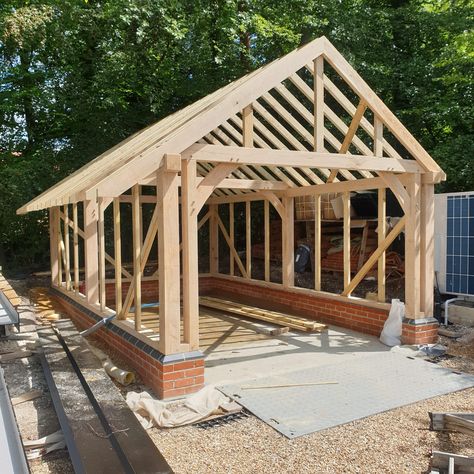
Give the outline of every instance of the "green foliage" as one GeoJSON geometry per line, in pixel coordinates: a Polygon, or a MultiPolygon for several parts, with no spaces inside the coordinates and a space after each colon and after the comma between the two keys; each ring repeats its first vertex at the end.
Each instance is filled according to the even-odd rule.
{"type": "Polygon", "coordinates": [[[474,2],[469,0],[295,0],[288,2],[265,0],[196,0],[192,2],[173,0],[4,0],[0,5],[0,172],[2,186],[0,193],[0,263],[8,268],[44,265],[47,259],[47,220],[44,213],[16,217],[15,209],[125,137],[267,62],[320,35],[326,35],[341,51],[445,169],[449,179],[441,188],[451,191],[474,189],[473,157],[474,153],[473,93],[474,49],[474,2]]]}

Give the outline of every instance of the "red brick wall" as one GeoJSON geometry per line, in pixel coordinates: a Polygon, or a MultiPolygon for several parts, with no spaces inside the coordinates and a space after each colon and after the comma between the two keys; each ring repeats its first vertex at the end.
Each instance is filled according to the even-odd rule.
{"type": "MultiPolygon", "coordinates": [[[[142,299],[143,303],[146,303],[159,301],[159,284],[157,280],[144,280],[141,284],[142,299]]],[[[200,293],[205,294],[213,287],[213,278],[204,276],[199,278],[199,287],[200,293]]],[[[106,282],[106,300],[108,305],[115,305],[115,286],[114,282],[106,282]]],[[[126,297],[130,283],[124,281],[122,284],[122,296],[124,300],[126,297]]],[[[85,294],[85,285],[82,281],[79,291],[83,294],[85,294]]]]}
{"type": "MultiPolygon", "coordinates": [[[[123,361],[139,375],[145,385],[151,388],[160,399],[177,397],[196,392],[204,386],[204,358],[167,364],[163,364],[158,360],[111,330],[106,328],[102,328],[89,337],[96,339],[107,346],[107,351],[118,361],[123,361]]],[[[94,324],[96,320],[68,302],[66,298],[58,295],[57,300],[71,319],[80,330],[87,328],[94,324]]]]}
{"type": "Polygon", "coordinates": [[[438,342],[438,330],[439,324],[437,323],[425,324],[416,326],[408,323],[403,323],[402,342],[404,344],[430,344],[438,342]]]}
{"type": "MultiPolygon", "coordinates": [[[[380,335],[388,315],[389,310],[367,306],[362,303],[358,304],[295,291],[273,288],[247,283],[243,281],[212,277],[212,282],[208,283],[210,293],[217,296],[222,295],[234,296],[235,298],[244,297],[259,299],[261,305],[273,309],[285,309],[293,313],[315,320],[376,336],[380,335]]],[[[438,326],[437,322],[415,326],[410,324],[403,324],[402,343],[407,344],[415,344],[436,343],[438,338],[437,330],[438,326]]]]}

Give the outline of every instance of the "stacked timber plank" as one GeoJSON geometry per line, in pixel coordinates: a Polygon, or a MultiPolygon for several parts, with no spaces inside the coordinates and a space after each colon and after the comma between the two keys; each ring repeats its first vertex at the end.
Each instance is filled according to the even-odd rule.
{"type": "Polygon", "coordinates": [[[207,296],[205,297],[200,297],[200,305],[220,310],[225,312],[235,314],[244,317],[264,321],[281,326],[285,326],[305,332],[319,332],[328,329],[326,325],[297,316],[287,315],[283,313],[263,309],[248,305],[243,304],[236,302],[207,296]]]}

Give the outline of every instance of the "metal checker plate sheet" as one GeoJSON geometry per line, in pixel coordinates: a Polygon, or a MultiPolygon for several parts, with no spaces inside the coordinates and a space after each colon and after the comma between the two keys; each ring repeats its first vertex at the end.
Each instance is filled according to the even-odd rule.
{"type": "Polygon", "coordinates": [[[294,438],[336,426],[412,403],[474,386],[474,376],[456,373],[420,359],[409,358],[403,355],[390,352],[385,352],[349,360],[345,359],[333,364],[250,381],[241,385],[267,385],[304,383],[322,381],[337,381],[337,384],[278,388],[252,389],[243,389],[237,385],[229,385],[218,387],[222,392],[234,399],[252,413],[288,438],[294,438]]]}

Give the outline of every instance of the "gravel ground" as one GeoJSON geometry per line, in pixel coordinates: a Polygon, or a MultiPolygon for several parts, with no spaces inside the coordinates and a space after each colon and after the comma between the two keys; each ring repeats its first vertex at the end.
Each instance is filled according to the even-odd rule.
{"type": "MultiPolygon", "coordinates": [[[[14,407],[15,416],[20,433],[23,440],[34,440],[56,432],[60,427],[48,389],[40,361],[36,354],[26,358],[2,363],[6,382],[11,398],[32,390],[41,390],[44,394],[35,400],[24,402],[14,407]]],[[[37,350],[37,338],[35,317],[27,299],[22,298],[23,304],[18,309],[22,321],[21,332],[15,339],[0,340],[0,350],[4,351],[11,350],[37,350]]],[[[74,473],[67,450],[60,450],[49,453],[42,458],[33,459],[28,461],[31,474],[59,473],[65,474],[74,473]]]]}
{"type": "MultiPolygon", "coordinates": [[[[226,473],[238,474],[253,473],[378,473],[427,473],[429,466],[429,458],[431,449],[470,455],[474,455],[474,438],[463,434],[433,432],[429,430],[428,411],[474,411],[474,388],[424,401],[293,440],[288,440],[259,420],[253,417],[225,426],[205,430],[192,426],[168,430],[153,429],[148,432],[177,474],[226,473]]],[[[56,429],[57,424],[44,383],[38,381],[40,387],[45,389],[45,398],[19,405],[17,414],[23,437],[34,438],[56,429]]],[[[440,338],[440,342],[448,346],[448,357],[440,359],[439,364],[445,367],[474,374],[474,329],[458,342],[448,338],[440,338]]],[[[31,465],[32,473],[68,473],[72,470],[65,450],[49,455],[31,465]]],[[[27,381],[38,379],[39,367],[35,366],[34,357],[32,363],[19,362],[17,369],[26,366],[28,370],[16,376],[15,395],[37,386],[27,381]]],[[[123,394],[130,389],[140,391],[143,387],[139,381],[133,386],[122,390],[123,394]]],[[[9,370],[12,381],[16,368],[12,365],[9,370]]]]}
{"type": "MultiPolygon", "coordinates": [[[[474,456],[474,438],[464,434],[433,432],[429,430],[429,411],[474,412],[474,389],[469,389],[417,403],[289,441],[264,423],[253,417],[233,424],[207,430],[191,426],[170,430],[153,429],[148,432],[177,474],[232,473],[358,473],[424,473],[428,472],[431,449],[474,456]]],[[[474,374],[474,353],[473,342],[462,344],[443,337],[441,343],[449,345],[449,356],[438,362],[442,366],[474,374]]]]}

